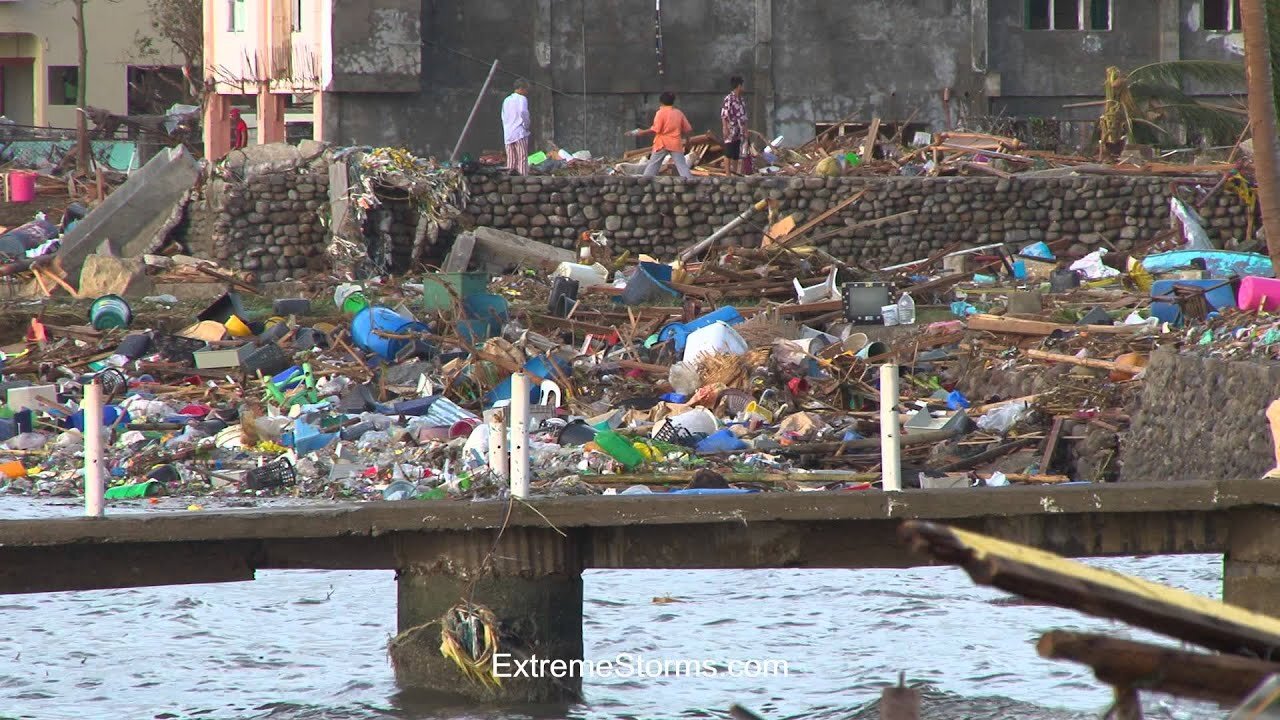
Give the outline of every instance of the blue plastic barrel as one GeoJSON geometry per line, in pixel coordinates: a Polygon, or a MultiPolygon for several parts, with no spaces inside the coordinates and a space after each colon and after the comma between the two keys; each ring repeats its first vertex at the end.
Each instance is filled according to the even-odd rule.
{"type": "Polygon", "coordinates": [[[743,322],[743,318],[735,307],[727,306],[718,309],[695,319],[687,323],[672,323],[665,326],[658,333],[659,341],[675,340],[674,350],[678,354],[683,353],[684,348],[687,337],[695,331],[716,322],[723,322],[729,325],[733,325],[743,322]]]}
{"type": "Polygon", "coordinates": [[[354,316],[351,326],[351,334],[357,346],[364,350],[375,354],[388,361],[393,360],[397,353],[409,344],[410,340],[383,338],[374,331],[393,334],[406,334],[416,332],[424,332],[428,329],[424,324],[405,318],[389,308],[378,306],[366,307],[354,316]]]}

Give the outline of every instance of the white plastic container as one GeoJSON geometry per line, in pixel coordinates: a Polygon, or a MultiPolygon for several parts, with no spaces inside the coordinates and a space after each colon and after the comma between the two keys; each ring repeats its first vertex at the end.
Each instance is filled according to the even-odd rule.
{"type": "Polygon", "coordinates": [[[913,299],[908,293],[904,292],[897,301],[897,318],[898,324],[905,325],[911,325],[915,323],[915,304],[913,299]]]}
{"type": "Polygon", "coordinates": [[[589,265],[585,264],[562,262],[553,273],[552,277],[568,277],[578,282],[582,289],[590,287],[607,284],[608,276],[608,269],[599,264],[589,265]]]}
{"type": "Polygon", "coordinates": [[[692,434],[700,433],[706,435],[713,434],[719,427],[715,415],[705,408],[699,408],[666,418],[655,426],[651,436],[656,437],[662,430],[665,425],[669,424],[686,430],[692,434]]]}
{"type": "Polygon", "coordinates": [[[898,308],[897,304],[882,306],[881,310],[884,326],[894,326],[898,325],[898,308]]]}
{"type": "Polygon", "coordinates": [[[741,355],[747,352],[748,346],[745,340],[730,326],[723,322],[716,322],[698,329],[690,334],[686,340],[685,351],[682,359],[686,362],[696,362],[699,357],[704,354],[728,354],[741,355]]]}

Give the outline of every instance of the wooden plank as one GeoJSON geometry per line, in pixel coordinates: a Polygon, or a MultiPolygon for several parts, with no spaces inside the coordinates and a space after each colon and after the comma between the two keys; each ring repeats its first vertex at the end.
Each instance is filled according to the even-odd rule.
{"type": "Polygon", "coordinates": [[[1038,466],[1041,473],[1048,473],[1050,469],[1050,464],[1054,456],[1061,433],[1064,422],[1064,418],[1060,417],[1055,417],[1051,427],[1050,433],[1046,441],[1038,466]]]}
{"type": "Polygon", "coordinates": [[[1124,372],[1136,375],[1141,369],[1119,363],[1091,358],[1081,358],[1076,356],[1037,350],[1024,351],[1027,356],[1034,359],[1044,360],[1103,370],[1124,372]]]}
{"type": "Polygon", "coordinates": [[[1212,655],[1100,635],[1057,630],[1043,634],[1037,643],[1037,651],[1043,658],[1074,661],[1092,668],[1098,680],[1116,686],[1139,686],[1148,691],[1218,703],[1230,707],[1238,705],[1271,674],[1280,673],[1280,664],[1263,660],[1230,655],[1212,655]]]}
{"type": "Polygon", "coordinates": [[[1057,330],[1075,331],[1099,334],[1135,334],[1147,329],[1147,325],[1073,325],[1005,317],[986,314],[978,314],[968,317],[967,322],[968,329],[1001,333],[1040,336],[1047,336],[1057,330]]]}
{"type": "Polygon", "coordinates": [[[796,225],[796,214],[791,214],[771,226],[765,233],[762,243],[763,248],[773,244],[778,239],[785,237],[795,229],[796,225]]]}
{"type": "Polygon", "coordinates": [[[876,142],[878,138],[881,122],[879,116],[874,116],[869,127],[866,137],[863,143],[863,161],[865,162],[874,159],[874,151],[876,142]]]}
{"type": "Polygon", "coordinates": [[[1136,577],[1068,560],[1052,553],[931,522],[907,521],[900,527],[900,536],[914,549],[965,569],[975,583],[994,587],[1046,604],[1078,610],[1094,616],[1119,620],[1219,652],[1265,656],[1280,644],[1280,618],[1274,618],[1136,577]]]}
{"type": "Polygon", "coordinates": [[[785,246],[800,237],[832,216],[855,202],[868,192],[868,189],[864,189],[843,200],[837,204],[778,241],[778,246],[785,246]]]}

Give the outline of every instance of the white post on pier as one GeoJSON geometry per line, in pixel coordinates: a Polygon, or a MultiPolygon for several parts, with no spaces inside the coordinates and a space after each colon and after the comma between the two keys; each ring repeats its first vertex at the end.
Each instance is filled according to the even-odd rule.
{"type": "Polygon", "coordinates": [[[880,366],[880,404],[882,487],[884,491],[901,491],[900,431],[898,410],[899,396],[899,386],[898,367],[894,364],[885,364],[880,366]]]}
{"type": "Polygon", "coordinates": [[[512,375],[511,394],[510,485],[512,495],[519,498],[527,497],[529,493],[530,472],[529,467],[529,447],[530,401],[531,383],[528,374],[522,371],[512,375]]]}
{"type": "Polygon", "coordinates": [[[489,467],[494,476],[500,479],[507,479],[509,475],[509,463],[507,441],[507,426],[504,410],[497,410],[493,414],[489,424],[489,467]]]}
{"type": "Polygon", "coordinates": [[[103,421],[103,403],[102,388],[96,379],[85,387],[81,405],[84,421],[83,426],[85,486],[84,490],[86,515],[90,517],[102,517],[104,513],[104,464],[102,443],[103,421]]]}

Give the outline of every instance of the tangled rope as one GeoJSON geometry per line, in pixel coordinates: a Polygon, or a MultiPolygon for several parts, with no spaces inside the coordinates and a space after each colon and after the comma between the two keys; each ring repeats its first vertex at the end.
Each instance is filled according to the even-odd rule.
{"type": "Polygon", "coordinates": [[[498,652],[500,645],[497,619],[491,611],[481,606],[468,603],[461,603],[450,608],[441,619],[441,654],[456,664],[464,675],[485,686],[496,688],[501,685],[500,678],[494,675],[492,664],[494,655],[498,652]]]}

